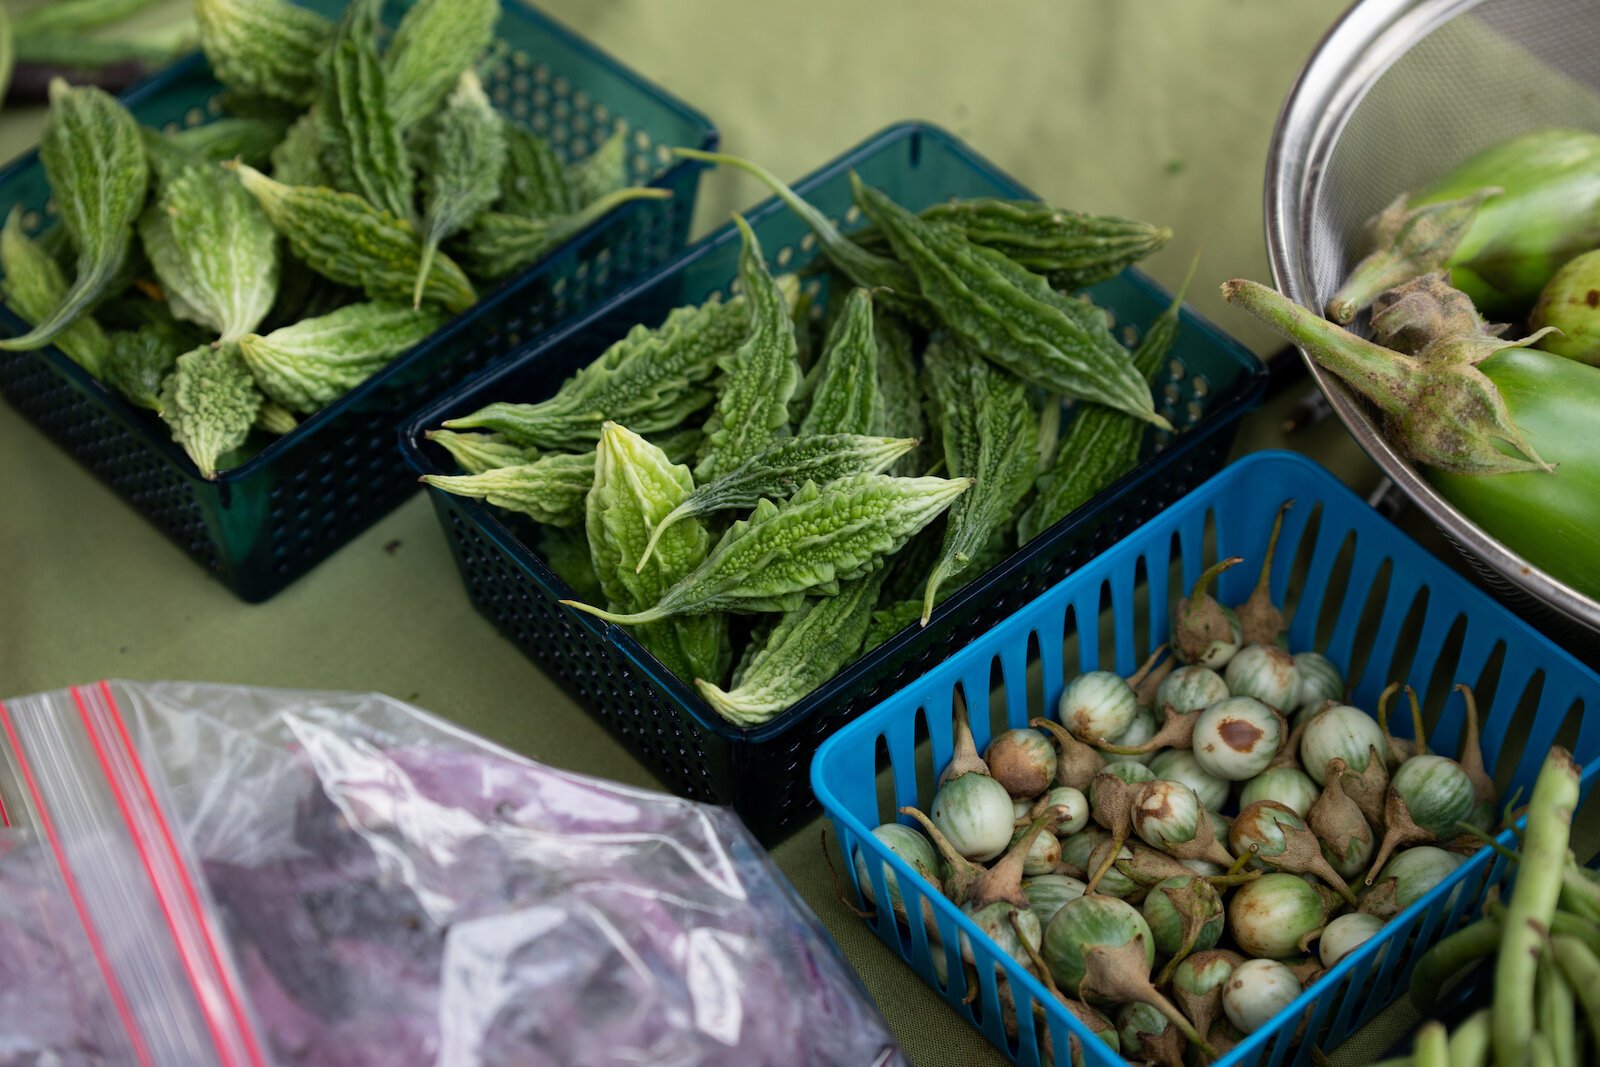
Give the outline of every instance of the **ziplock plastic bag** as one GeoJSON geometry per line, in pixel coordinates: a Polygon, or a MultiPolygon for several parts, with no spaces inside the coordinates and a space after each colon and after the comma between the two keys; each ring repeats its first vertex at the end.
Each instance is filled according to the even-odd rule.
{"type": "Polygon", "coordinates": [[[505,752],[387,696],[115,682],[6,702],[0,711],[0,988],[0,1067],[187,1067],[553,1067],[557,1065],[699,1067],[904,1064],[882,1019],[814,917],[731,812],[548,768],[505,752]]]}

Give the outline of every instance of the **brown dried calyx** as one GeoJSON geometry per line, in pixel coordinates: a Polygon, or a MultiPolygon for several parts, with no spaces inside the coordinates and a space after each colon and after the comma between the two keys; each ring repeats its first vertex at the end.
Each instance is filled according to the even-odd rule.
{"type": "Polygon", "coordinates": [[[1419,844],[1431,844],[1438,840],[1433,833],[1416,825],[1403,798],[1391,787],[1387,792],[1384,815],[1385,832],[1372,865],[1365,878],[1365,884],[1370,886],[1396,849],[1419,844]]]}
{"type": "Polygon", "coordinates": [[[976,773],[986,776],[991,776],[989,767],[978,753],[965,706],[957,703],[955,716],[952,758],[938,779],[938,784],[942,786],[967,773],[976,773]]]}
{"type": "Polygon", "coordinates": [[[1328,319],[1346,326],[1359,312],[1383,292],[1444,267],[1476,217],[1483,203],[1503,192],[1499,187],[1486,187],[1464,198],[1410,208],[1408,194],[1402,194],[1371,222],[1374,250],[1358,263],[1325,309],[1328,319]]]}
{"type": "Polygon", "coordinates": [[[1379,345],[1412,356],[1422,356],[1433,343],[1442,338],[1498,337],[1506,331],[1506,325],[1489,326],[1479,314],[1470,297],[1449,285],[1445,273],[1430,273],[1382,293],[1374,303],[1371,323],[1373,340],[1379,345]]]}
{"type": "MultiPolygon", "coordinates": [[[[1308,811],[1307,822],[1319,841],[1333,854],[1340,857],[1348,856],[1352,844],[1362,841],[1370,844],[1373,839],[1373,832],[1368,820],[1363,814],[1359,805],[1344,791],[1344,779],[1349,773],[1343,759],[1334,756],[1327,764],[1324,789],[1308,811]]],[[[1369,749],[1370,758],[1377,763],[1375,749],[1369,749]]]]}
{"type": "Polygon", "coordinates": [[[1378,830],[1385,826],[1386,812],[1385,808],[1390,776],[1385,761],[1374,746],[1369,745],[1367,766],[1360,772],[1355,773],[1348,770],[1341,776],[1340,787],[1356,805],[1369,825],[1378,830]]]}
{"type": "MultiPolygon", "coordinates": [[[[1269,769],[1285,767],[1304,770],[1299,757],[1300,744],[1304,732],[1315,714],[1300,716],[1292,730],[1287,730],[1286,742],[1269,764],[1269,769]]],[[[1280,721],[1280,728],[1287,727],[1287,722],[1280,711],[1272,709],[1280,721]]],[[[1325,701],[1323,707],[1333,705],[1334,701],[1325,701]]]]}
{"type": "Polygon", "coordinates": [[[1200,710],[1180,713],[1170,704],[1164,704],[1163,708],[1164,722],[1154,735],[1140,744],[1129,746],[1118,746],[1104,739],[1097,739],[1094,746],[1101,751],[1117,755],[1138,755],[1168,748],[1192,750],[1195,724],[1201,714],[1200,710]]]}
{"type": "Polygon", "coordinates": [[[1348,885],[1322,854],[1319,839],[1287,806],[1275,801],[1263,800],[1247,806],[1234,820],[1236,834],[1229,841],[1237,851],[1244,852],[1247,847],[1238,835],[1249,827],[1256,810],[1270,808],[1287,814],[1290,818],[1276,823],[1285,843],[1285,850],[1275,855],[1255,852],[1255,858],[1260,862],[1279,871],[1296,874],[1310,874],[1324,881],[1352,908],[1359,904],[1348,885]]]}
{"type": "Polygon", "coordinates": [[[1105,760],[1098,751],[1078,739],[1059,723],[1045,718],[1035,718],[1029,721],[1031,726],[1046,730],[1056,741],[1058,748],[1056,779],[1058,785],[1071,787],[1087,793],[1088,786],[1105,767],[1105,760]]]}
{"type": "Polygon", "coordinates": [[[1132,834],[1132,815],[1137,787],[1113,775],[1104,773],[1096,776],[1092,783],[1094,797],[1091,814],[1095,821],[1111,834],[1110,847],[1104,860],[1091,874],[1086,884],[1085,894],[1092,893],[1100,881],[1111,868],[1122,847],[1132,834]]]}
{"type": "MultiPolygon", "coordinates": [[[[1195,995],[1184,990],[1180,985],[1174,984],[1172,994],[1177,1005],[1191,1021],[1199,1033],[1210,1033],[1212,1023],[1222,1015],[1222,995],[1227,983],[1219,983],[1204,995],[1195,995]]],[[[1227,961],[1232,969],[1245,962],[1245,957],[1236,952],[1224,949],[1211,949],[1193,954],[1190,959],[1196,968],[1203,969],[1213,960],[1219,959],[1227,961]]]]}
{"type": "Polygon", "coordinates": [[[1209,587],[1219,574],[1244,561],[1241,557],[1231,557],[1219,561],[1200,575],[1189,595],[1179,600],[1175,613],[1174,640],[1181,658],[1188,663],[1199,661],[1215,643],[1231,643],[1234,638],[1232,622],[1220,604],[1209,594],[1209,587]]]}
{"type": "Polygon", "coordinates": [[[1000,901],[1004,901],[1024,910],[1031,905],[1021,886],[1026,859],[1036,838],[1066,816],[1067,810],[1059,805],[1046,809],[988,870],[977,877],[967,895],[967,902],[976,908],[1000,901]]]}
{"type": "Polygon", "coordinates": [[[1085,973],[1079,987],[1080,996],[1087,1002],[1124,1003],[1135,1001],[1149,1004],[1169,1019],[1189,1041],[1208,1056],[1215,1054],[1187,1018],[1150,982],[1142,933],[1121,945],[1086,945],[1083,949],[1085,973]]]}
{"type": "Polygon", "coordinates": [[[1282,611],[1272,602],[1270,591],[1270,574],[1285,513],[1294,504],[1292,499],[1284,502],[1277,512],[1256,585],[1248,599],[1235,610],[1241,629],[1241,646],[1258,644],[1275,647],[1279,639],[1288,629],[1282,611]]]}

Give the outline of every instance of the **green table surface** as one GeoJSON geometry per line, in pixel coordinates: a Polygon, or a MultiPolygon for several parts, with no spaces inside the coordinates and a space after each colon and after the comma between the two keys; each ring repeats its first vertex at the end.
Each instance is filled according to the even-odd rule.
{"type": "MultiPolygon", "coordinates": [[[[1178,236],[1148,267],[1158,280],[1173,285],[1196,249],[1204,251],[1194,304],[1265,356],[1278,346],[1217,299],[1215,283],[1232,276],[1268,277],[1261,231],[1261,183],[1271,124],[1300,64],[1343,6],[1343,0],[1030,0],[982,6],[966,0],[815,0],[802,4],[751,3],[746,0],[548,0],[546,10],[711,116],[727,149],[759,159],[781,176],[798,177],[889,122],[916,117],[944,125],[1053,202],[1167,222],[1178,236]]],[[[639,785],[657,785],[651,774],[470,607],[428,502],[416,496],[266,605],[242,605],[89,473],[6,406],[0,411],[0,696],[24,694],[107,677],[198,680],[267,686],[382,691],[416,703],[549,764],[639,785]]],[[[905,968],[837,901],[819,853],[819,819],[773,851],[775,859],[831,931],[917,1065],[998,1064],[1004,1060],[905,968]]],[[[1375,471],[1337,423],[1314,425],[1286,441],[1278,426],[1298,396],[1288,395],[1247,421],[1238,448],[1291,447],[1311,453],[1361,490],[1376,483],[1375,471]]],[[[706,177],[695,231],[702,234],[762,194],[739,176],[715,171],[706,177]]],[[[0,159],[22,152],[37,140],[40,111],[8,108],[0,117],[0,159]]],[[[1342,1062],[1367,1063],[1405,1021],[1387,1015],[1345,1046],[1342,1062]]],[[[181,15],[184,5],[172,2],[143,16],[151,21],[181,15]]]]}

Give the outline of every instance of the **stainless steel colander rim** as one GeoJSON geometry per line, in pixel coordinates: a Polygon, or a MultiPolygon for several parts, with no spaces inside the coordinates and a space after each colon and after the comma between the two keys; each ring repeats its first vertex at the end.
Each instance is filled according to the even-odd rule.
{"type": "MultiPolygon", "coordinates": [[[[1327,158],[1352,113],[1379,77],[1412,46],[1443,23],[1480,5],[1485,0],[1357,0],[1319,42],[1283,103],[1269,148],[1264,191],[1264,220],[1270,266],[1276,287],[1302,306],[1320,310],[1306,269],[1310,211],[1327,158]]],[[[1494,539],[1439,495],[1410,462],[1390,447],[1361,403],[1335,376],[1325,372],[1301,352],[1311,375],[1355,439],[1397,487],[1469,557],[1518,590],[1593,633],[1600,634],[1600,603],[1545,573],[1494,539]]]]}

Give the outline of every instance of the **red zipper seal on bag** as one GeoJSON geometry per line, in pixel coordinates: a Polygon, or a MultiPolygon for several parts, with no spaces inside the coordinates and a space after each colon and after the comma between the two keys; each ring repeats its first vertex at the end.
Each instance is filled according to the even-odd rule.
{"type": "Polygon", "coordinates": [[[115,734],[104,737],[79,688],[71,690],[89,739],[154,890],[186,974],[224,1067],[242,1067],[240,1056],[252,1067],[268,1067],[245,1008],[243,997],[219,947],[199,893],[179,850],[109,684],[103,680],[98,687],[115,734]],[[122,770],[115,766],[109,751],[113,747],[126,761],[133,775],[137,796],[130,798],[122,780],[122,770]],[[136,817],[134,805],[138,801],[154,823],[154,840],[146,839],[146,829],[136,817]],[[176,895],[168,879],[175,878],[179,885],[176,895]],[[198,930],[200,943],[195,945],[192,930],[198,930]],[[158,873],[158,859],[168,873],[158,873]],[[237,1035],[237,1042],[229,1040],[229,1034],[237,1035]]]}
{"type": "Polygon", "coordinates": [[[109,995],[141,1067],[154,1067],[153,1061],[121,986],[116,977],[76,880],[67,861],[59,838],[6,705],[0,701],[0,724],[14,753],[26,787],[37,812],[39,825],[54,855],[61,877],[105,982],[109,995]]]}

